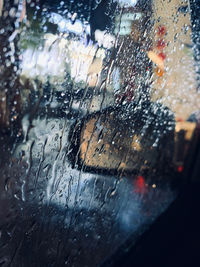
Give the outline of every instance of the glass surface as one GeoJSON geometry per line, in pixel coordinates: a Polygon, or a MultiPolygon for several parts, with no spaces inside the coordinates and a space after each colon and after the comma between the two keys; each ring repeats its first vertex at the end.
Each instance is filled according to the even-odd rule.
{"type": "Polygon", "coordinates": [[[85,0],[69,1],[31,0],[7,1],[0,0],[0,139],[1,149],[0,164],[1,168],[0,191],[0,266],[98,266],[132,235],[134,243],[166,209],[176,198],[180,188],[184,181],[184,165],[194,131],[199,121],[198,58],[192,39],[195,40],[195,22],[191,23],[191,3],[186,0],[151,0],[111,0],[93,1],[85,0]]]}

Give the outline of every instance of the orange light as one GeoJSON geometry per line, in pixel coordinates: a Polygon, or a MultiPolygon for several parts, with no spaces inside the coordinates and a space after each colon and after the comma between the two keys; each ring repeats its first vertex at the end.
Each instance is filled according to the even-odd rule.
{"type": "Polygon", "coordinates": [[[164,63],[162,58],[153,51],[148,51],[147,56],[148,54],[149,59],[159,67],[159,69],[165,70],[164,69],[164,63]]]}
{"type": "Polygon", "coordinates": [[[161,69],[157,67],[155,71],[156,75],[160,77],[162,77],[164,73],[164,70],[161,69]]]}

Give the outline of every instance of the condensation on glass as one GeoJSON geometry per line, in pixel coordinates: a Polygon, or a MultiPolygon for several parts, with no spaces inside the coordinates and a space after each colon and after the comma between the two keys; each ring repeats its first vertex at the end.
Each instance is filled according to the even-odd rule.
{"type": "Polygon", "coordinates": [[[183,182],[184,165],[194,132],[199,122],[199,110],[200,96],[198,90],[198,69],[194,54],[196,48],[192,40],[195,40],[194,26],[191,22],[191,3],[187,0],[113,0],[99,1],[79,0],[75,1],[25,0],[0,0],[0,137],[1,147],[0,214],[1,218],[0,233],[0,265],[5,266],[98,266],[132,235],[133,243],[145,231],[176,197],[179,187],[183,182]]]}

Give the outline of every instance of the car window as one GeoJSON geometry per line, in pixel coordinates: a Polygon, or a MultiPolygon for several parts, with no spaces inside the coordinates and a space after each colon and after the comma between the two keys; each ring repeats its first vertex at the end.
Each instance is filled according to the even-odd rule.
{"type": "Polygon", "coordinates": [[[136,243],[138,239],[169,206],[176,198],[182,186],[186,181],[184,173],[191,142],[194,133],[199,123],[199,102],[198,35],[198,20],[195,10],[195,2],[186,0],[147,0],[86,0],[68,1],[32,0],[6,1],[0,0],[0,6],[0,138],[1,150],[0,163],[1,169],[0,192],[0,265],[5,266],[98,266],[108,258],[131,236],[132,242],[136,243]]]}

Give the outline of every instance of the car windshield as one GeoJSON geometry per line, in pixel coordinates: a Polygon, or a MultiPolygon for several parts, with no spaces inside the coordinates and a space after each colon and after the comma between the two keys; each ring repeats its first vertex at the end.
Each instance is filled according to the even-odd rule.
{"type": "Polygon", "coordinates": [[[198,29],[198,23],[195,13],[195,1],[183,0],[94,0],[61,1],[39,0],[0,1],[0,142],[2,152],[0,158],[1,173],[0,188],[0,266],[99,266],[107,259],[129,238],[134,245],[138,239],[170,205],[176,198],[186,181],[184,173],[190,148],[191,141],[199,123],[200,115],[198,29]]]}

